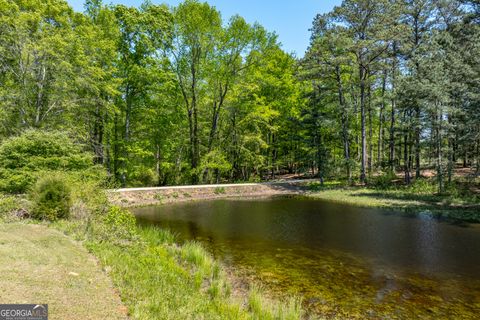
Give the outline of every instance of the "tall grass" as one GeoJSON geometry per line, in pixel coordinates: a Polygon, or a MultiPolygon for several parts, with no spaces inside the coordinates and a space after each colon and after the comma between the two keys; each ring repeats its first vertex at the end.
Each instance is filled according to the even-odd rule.
{"type": "Polygon", "coordinates": [[[284,304],[276,303],[266,299],[263,294],[258,291],[251,294],[243,301],[233,297],[230,281],[223,269],[215,259],[197,242],[188,242],[182,245],[175,244],[176,237],[171,232],[155,227],[145,227],[137,230],[140,241],[133,243],[129,246],[121,247],[110,241],[88,241],[88,248],[97,256],[111,276],[120,292],[123,301],[126,305],[132,318],[137,319],[300,319],[302,315],[299,300],[288,301],[284,304]],[[256,304],[253,299],[259,300],[256,304]]]}
{"type": "Polygon", "coordinates": [[[254,285],[250,290],[248,297],[248,306],[255,319],[275,320],[274,319],[288,320],[301,319],[303,314],[301,302],[298,298],[291,298],[286,301],[281,303],[267,299],[261,288],[254,285]]]}

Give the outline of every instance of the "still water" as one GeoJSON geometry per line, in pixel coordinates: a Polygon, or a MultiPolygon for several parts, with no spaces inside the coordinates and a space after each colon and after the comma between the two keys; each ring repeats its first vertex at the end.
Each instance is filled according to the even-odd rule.
{"type": "Polygon", "coordinates": [[[219,200],[183,203],[135,209],[138,222],[143,225],[154,224],[170,229],[179,236],[179,240],[197,240],[204,244],[214,256],[233,269],[239,278],[257,281],[280,297],[295,294],[301,296],[306,309],[312,317],[320,316],[328,318],[355,319],[480,319],[480,225],[458,225],[435,220],[427,213],[420,213],[414,218],[386,211],[359,208],[316,200],[295,198],[271,198],[248,200],[219,200]]]}

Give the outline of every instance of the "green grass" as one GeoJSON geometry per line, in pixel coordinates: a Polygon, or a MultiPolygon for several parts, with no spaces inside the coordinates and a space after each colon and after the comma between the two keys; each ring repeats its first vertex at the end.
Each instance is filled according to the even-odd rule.
{"type": "Polygon", "coordinates": [[[217,187],[214,189],[214,193],[217,195],[225,194],[226,192],[226,191],[225,187],[217,187]]]}
{"type": "Polygon", "coordinates": [[[1,303],[48,303],[50,319],[126,319],[126,311],[114,289],[110,279],[103,273],[93,257],[81,244],[74,241],[58,231],[45,225],[20,223],[0,223],[0,281],[1,285],[0,298],[1,303]]]}
{"type": "MultiPolygon", "coordinates": [[[[262,304],[254,310],[248,306],[248,297],[233,292],[230,279],[220,264],[198,242],[189,242],[178,244],[175,235],[168,231],[157,227],[136,227],[134,236],[125,236],[127,232],[118,232],[120,223],[125,222],[125,228],[129,230],[131,224],[128,219],[108,219],[101,215],[93,215],[88,223],[84,219],[56,221],[54,225],[78,239],[83,239],[88,249],[98,258],[103,268],[113,280],[115,286],[118,290],[131,318],[136,319],[301,319],[301,306],[297,301],[293,302],[270,301],[262,304]],[[115,230],[115,238],[108,234],[115,230]]],[[[112,207],[108,212],[107,217],[120,209],[112,207]]]]}
{"type": "MultiPolygon", "coordinates": [[[[142,228],[135,226],[128,217],[129,212],[116,207],[106,206],[104,197],[98,197],[75,197],[75,201],[70,213],[70,218],[44,224],[60,230],[72,238],[83,243],[98,260],[101,267],[110,276],[131,319],[269,319],[271,314],[277,319],[300,319],[302,311],[290,308],[291,302],[275,301],[271,300],[253,311],[248,307],[247,296],[232,289],[231,280],[223,268],[198,242],[177,243],[175,235],[167,230],[154,227],[142,228]]],[[[19,221],[15,214],[20,210],[28,208],[28,203],[20,198],[0,194],[0,222],[19,221]]],[[[64,248],[55,246],[57,255],[68,255],[64,248]]],[[[61,301],[61,294],[49,301],[55,304],[61,301]]],[[[45,280],[49,285],[54,285],[55,279],[45,280]]],[[[85,291],[85,296],[95,296],[85,291]]],[[[97,190],[96,194],[103,194],[97,190]]]]}
{"type": "Polygon", "coordinates": [[[456,222],[480,222],[480,200],[477,195],[469,193],[464,194],[456,189],[445,194],[437,194],[435,187],[429,183],[423,182],[418,182],[408,187],[402,186],[396,187],[392,187],[388,189],[379,188],[353,187],[327,188],[311,191],[308,196],[315,198],[358,206],[374,208],[381,208],[401,211],[410,215],[429,213],[438,218],[449,220],[456,222]]]}
{"type": "Polygon", "coordinates": [[[101,261],[104,269],[108,271],[120,293],[122,300],[129,309],[129,314],[135,319],[301,319],[301,309],[298,304],[287,302],[284,306],[275,301],[268,304],[262,303],[257,305],[255,309],[243,307],[243,302],[232,298],[229,280],[220,265],[205,250],[202,246],[195,242],[188,242],[181,246],[175,244],[173,235],[167,231],[156,228],[139,229],[138,231],[141,241],[124,248],[119,247],[107,242],[89,242],[88,247],[101,261]]]}
{"type": "Polygon", "coordinates": [[[151,239],[153,232],[149,231],[147,235],[141,234],[145,243],[124,248],[119,248],[109,243],[91,243],[88,247],[100,260],[105,268],[109,273],[120,292],[122,299],[129,309],[129,314],[135,319],[192,319],[196,318],[211,319],[220,319],[224,318],[237,319],[242,319],[243,313],[239,305],[233,304],[226,300],[214,297],[210,297],[203,286],[209,287],[209,281],[213,276],[213,271],[204,269],[200,270],[188,264],[182,257],[183,249],[166,244],[159,244],[158,239],[151,239]]]}
{"type": "MultiPolygon", "coordinates": [[[[248,297],[232,288],[231,281],[223,267],[197,242],[189,242],[179,245],[174,235],[167,230],[151,227],[143,228],[133,225],[123,209],[106,206],[103,193],[97,190],[92,196],[75,197],[69,218],[43,224],[60,230],[72,238],[83,243],[98,260],[101,267],[110,277],[131,319],[301,319],[301,310],[297,302],[268,300],[253,310],[248,306],[248,297]]],[[[0,222],[18,221],[14,214],[19,210],[27,208],[28,203],[17,197],[0,195],[0,222]]],[[[54,305],[61,303],[64,289],[53,282],[51,286],[59,293],[48,301],[54,305]]],[[[79,287],[78,295],[86,299],[105,292],[101,291],[90,293],[84,288],[79,287]]],[[[62,246],[53,245],[56,255],[68,256],[69,252],[62,246]]],[[[112,292],[112,296],[106,294],[105,301],[116,298],[112,292]]],[[[25,264],[21,260],[13,259],[13,263],[25,264]]],[[[24,275],[18,273],[18,279],[18,283],[24,275]]],[[[43,274],[41,270],[35,269],[39,276],[43,274]]]]}
{"type": "Polygon", "coordinates": [[[256,286],[252,286],[248,295],[248,306],[250,310],[253,314],[255,319],[261,319],[270,320],[277,319],[288,320],[292,320],[301,318],[303,313],[301,305],[301,301],[299,299],[293,298],[280,305],[272,302],[266,298],[265,294],[262,289],[256,286]]]}

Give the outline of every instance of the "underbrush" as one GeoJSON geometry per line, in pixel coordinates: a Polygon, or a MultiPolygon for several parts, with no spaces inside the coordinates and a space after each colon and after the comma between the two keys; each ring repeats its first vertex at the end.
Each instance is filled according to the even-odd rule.
{"type": "Polygon", "coordinates": [[[29,202],[23,197],[14,195],[0,194],[0,223],[5,222],[12,222],[17,221],[22,218],[29,218],[29,202]]]}

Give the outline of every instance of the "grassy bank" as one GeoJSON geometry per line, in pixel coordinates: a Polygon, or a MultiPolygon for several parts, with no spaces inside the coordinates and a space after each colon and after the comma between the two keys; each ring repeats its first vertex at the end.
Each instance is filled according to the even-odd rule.
{"type": "Polygon", "coordinates": [[[234,295],[228,277],[220,264],[197,243],[189,242],[179,245],[174,237],[169,231],[156,228],[141,228],[131,224],[130,218],[126,218],[127,212],[120,209],[115,209],[116,220],[109,221],[108,215],[102,222],[94,225],[90,222],[74,221],[57,222],[55,226],[75,237],[83,237],[87,248],[100,260],[103,268],[111,277],[124,303],[128,307],[129,315],[135,319],[300,319],[302,313],[299,301],[294,299],[280,303],[266,299],[255,287],[245,296],[234,295]]]}
{"type": "Polygon", "coordinates": [[[408,186],[399,185],[401,186],[377,187],[374,185],[370,187],[347,187],[337,183],[333,183],[322,186],[316,183],[307,185],[307,195],[314,198],[357,206],[373,208],[380,208],[398,211],[408,215],[426,214],[430,214],[435,217],[458,222],[480,222],[480,195],[474,192],[457,187],[452,187],[444,194],[438,194],[434,182],[427,180],[420,180],[408,186]]]}
{"type": "MultiPolygon", "coordinates": [[[[44,297],[43,302],[53,305],[52,315],[66,315],[59,318],[70,318],[60,308],[65,298],[73,295],[78,302],[74,307],[87,312],[92,301],[102,300],[104,305],[117,298],[115,292],[106,293],[101,283],[84,271],[92,262],[81,255],[69,258],[82,248],[73,249],[61,244],[77,240],[99,260],[101,266],[94,266],[94,271],[108,279],[105,273],[110,277],[127,311],[122,313],[134,319],[301,319],[302,313],[300,301],[294,298],[284,301],[274,301],[265,297],[257,287],[252,286],[250,292],[239,294],[232,288],[230,280],[220,264],[198,243],[190,242],[179,245],[172,234],[166,230],[138,227],[132,214],[124,209],[110,206],[99,190],[96,197],[91,197],[89,202],[83,202],[79,196],[71,209],[70,218],[51,222],[42,222],[40,227],[30,223],[37,223],[27,217],[31,206],[25,197],[0,195],[0,227],[7,229],[18,228],[17,234],[28,234],[30,229],[39,227],[47,234],[63,237],[61,242],[41,239],[32,250],[42,252],[49,262],[61,261],[52,270],[67,268],[69,272],[59,271],[63,280],[57,281],[52,277],[47,263],[42,260],[33,259],[28,255],[20,256],[11,254],[11,259],[1,265],[19,265],[27,267],[30,271],[8,273],[8,285],[18,293],[7,300],[13,303],[27,302],[34,298],[22,284],[25,274],[32,274],[43,281],[49,294],[35,297],[44,297]],[[77,282],[87,276],[90,286],[77,282]],[[70,294],[72,284],[75,288],[74,293],[70,294]],[[49,249],[54,254],[48,255],[49,249]]],[[[1,241],[1,248],[10,252],[20,250],[10,234],[8,240],[1,241]]],[[[99,314],[93,314],[92,319],[110,318],[99,314]]],[[[99,304],[101,310],[107,312],[112,309],[99,304]]]]}

